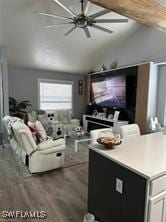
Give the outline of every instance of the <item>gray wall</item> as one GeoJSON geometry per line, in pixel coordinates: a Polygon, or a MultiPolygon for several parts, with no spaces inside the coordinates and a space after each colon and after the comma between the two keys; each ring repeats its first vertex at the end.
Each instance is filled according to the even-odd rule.
{"type": "MultiPolygon", "coordinates": [[[[3,36],[1,24],[0,22],[0,45],[2,45],[4,41],[3,36]]],[[[0,17],[0,19],[1,19],[1,18],[0,17]]]]}
{"type": "Polygon", "coordinates": [[[59,73],[47,71],[39,70],[28,69],[9,66],[9,96],[13,97],[19,100],[30,100],[34,109],[38,109],[38,79],[48,79],[72,81],[74,82],[74,111],[73,113],[75,118],[81,118],[82,115],[84,111],[84,89],[83,91],[83,95],[79,95],[78,92],[78,80],[84,80],[84,76],[83,75],[75,74],[59,73]]]}
{"type": "Polygon", "coordinates": [[[3,80],[3,98],[4,96],[3,101],[4,105],[3,109],[4,111],[4,115],[8,114],[9,109],[8,102],[8,92],[9,94],[8,89],[8,67],[7,52],[7,47],[5,46],[0,46],[0,59],[1,67],[2,71],[1,69],[3,80]]]}
{"type": "Polygon", "coordinates": [[[2,4],[1,0],[0,1],[0,45],[3,45],[4,43],[4,37],[3,28],[2,25],[3,27],[2,20],[3,22],[2,15],[2,4]]]}
{"type": "Polygon", "coordinates": [[[124,42],[117,47],[114,47],[116,48],[110,50],[108,45],[107,49],[103,54],[98,62],[94,68],[94,70],[99,70],[101,69],[101,65],[104,64],[108,67],[110,66],[112,60],[117,59],[118,59],[119,65],[120,66],[130,65],[145,62],[154,61],[158,62],[162,61],[166,59],[166,33],[164,32],[159,31],[155,29],[146,27],[145,26],[141,26],[137,31],[124,42]]]}
{"type": "MultiPolygon", "coordinates": [[[[2,133],[3,132],[2,121],[1,121],[4,116],[7,115],[8,115],[8,97],[8,70],[7,57],[7,53],[6,46],[0,46],[0,133],[2,133]]],[[[0,139],[1,140],[1,137],[0,139]]],[[[0,142],[1,144],[1,141],[0,142]]]]}

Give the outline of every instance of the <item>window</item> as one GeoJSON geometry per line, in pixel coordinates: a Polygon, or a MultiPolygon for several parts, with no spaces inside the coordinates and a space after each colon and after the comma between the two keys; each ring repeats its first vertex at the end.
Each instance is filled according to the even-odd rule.
{"type": "Polygon", "coordinates": [[[72,82],[68,82],[52,81],[39,80],[39,103],[40,109],[45,110],[55,110],[68,109],[72,110],[72,98],[73,84],[72,82]]]}

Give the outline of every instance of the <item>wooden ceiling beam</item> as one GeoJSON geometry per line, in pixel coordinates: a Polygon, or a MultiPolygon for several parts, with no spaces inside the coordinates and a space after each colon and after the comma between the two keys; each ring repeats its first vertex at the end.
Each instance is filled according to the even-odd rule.
{"type": "Polygon", "coordinates": [[[143,24],[146,25],[150,26],[155,27],[163,31],[166,31],[166,7],[161,5],[153,0],[88,0],[95,4],[111,10],[117,13],[127,17],[143,24]]]}

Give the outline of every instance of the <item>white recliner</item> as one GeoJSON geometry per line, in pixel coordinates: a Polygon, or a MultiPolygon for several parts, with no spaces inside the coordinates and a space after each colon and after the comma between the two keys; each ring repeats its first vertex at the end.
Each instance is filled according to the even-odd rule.
{"type": "Polygon", "coordinates": [[[126,125],[120,126],[120,130],[121,138],[123,139],[127,138],[131,138],[135,137],[140,136],[140,129],[138,125],[136,124],[130,124],[126,125]]]}
{"type": "Polygon", "coordinates": [[[17,118],[6,116],[3,120],[4,125],[7,130],[8,135],[10,135],[9,139],[11,147],[22,161],[23,162],[28,166],[31,173],[37,173],[47,171],[61,167],[63,167],[64,163],[65,146],[65,142],[64,139],[53,140],[51,139],[47,140],[36,145],[31,132],[29,128],[22,122],[17,118]]]}
{"type": "Polygon", "coordinates": [[[36,173],[40,172],[47,171],[61,167],[63,167],[64,163],[64,156],[65,146],[64,139],[60,139],[55,141],[51,140],[49,140],[42,142],[38,145],[36,145],[31,133],[29,129],[24,123],[16,122],[13,125],[13,131],[18,143],[20,146],[28,156],[29,161],[28,166],[31,173],[36,173]]]}

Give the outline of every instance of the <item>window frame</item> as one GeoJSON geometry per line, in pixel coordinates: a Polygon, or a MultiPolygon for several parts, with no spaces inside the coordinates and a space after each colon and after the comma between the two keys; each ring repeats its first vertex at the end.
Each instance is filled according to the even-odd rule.
{"type": "MultiPolygon", "coordinates": [[[[38,79],[38,107],[39,111],[41,109],[40,106],[40,101],[41,103],[40,98],[40,83],[50,83],[65,84],[72,85],[72,98],[70,99],[72,99],[71,103],[72,101],[72,106],[71,111],[73,114],[74,110],[74,81],[59,80],[53,79],[38,79]]],[[[56,110],[54,109],[47,109],[46,111],[52,110],[56,110]]]]}

